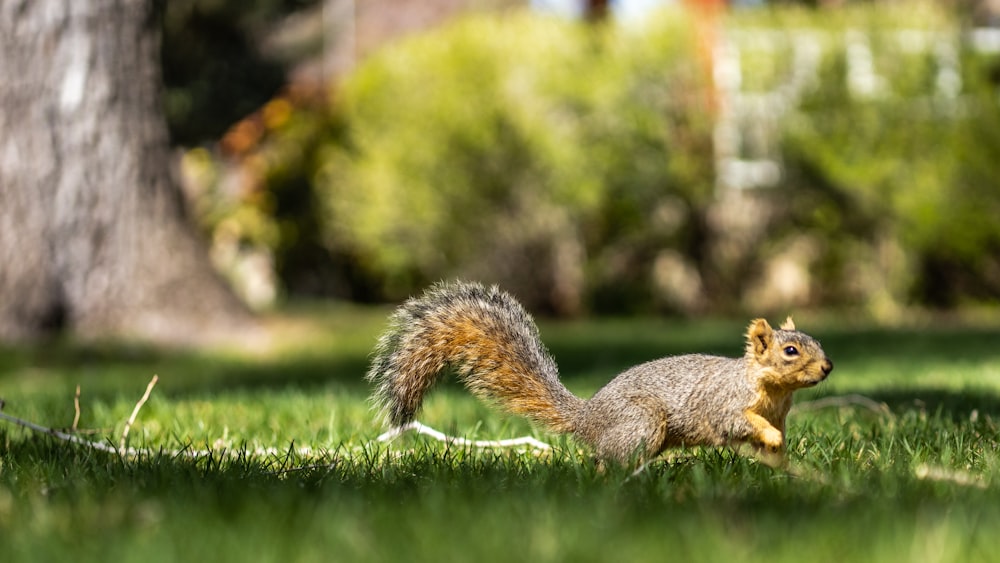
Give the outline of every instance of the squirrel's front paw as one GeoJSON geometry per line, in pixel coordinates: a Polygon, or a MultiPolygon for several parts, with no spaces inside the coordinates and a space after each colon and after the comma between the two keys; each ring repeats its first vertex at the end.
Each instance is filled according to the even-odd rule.
{"type": "Polygon", "coordinates": [[[777,453],[783,451],[784,447],[784,437],[782,433],[774,427],[763,429],[758,436],[759,446],[762,450],[772,453],[777,453]]]}

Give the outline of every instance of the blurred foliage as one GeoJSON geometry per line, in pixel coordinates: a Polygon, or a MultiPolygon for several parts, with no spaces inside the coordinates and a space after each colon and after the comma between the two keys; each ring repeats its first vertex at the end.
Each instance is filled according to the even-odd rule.
{"type": "Polygon", "coordinates": [[[809,191],[815,203],[810,214],[801,213],[799,219],[828,241],[827,263],[834,266],[833,287],[840,288],[839,301],[861,301],[885,310],[905,304],[955,305],[970,300],[995,299],[1000,295],[1000,229],[993,219],[1000,210],[1000,187],[997,172],[1000,156],[997,86],[990,78],[996,59],[973,52],[961,37],[958,25],[939,11],[926,8],[907,11],[905,17],[880,11],[847,11],[848,17],[828,24],[823,30],[847,37],[843,44],[827,53],[820,72],[820,85],[807,95],[785,127],[785,155],[792,187],[809,191]],[[847,59],[861,32],[873,55],[872,92],[852,92],[847,59]]]}
{"type": "Polygon", "coordinates": [[[324,106],[326,98],[308,85],[288,84],[290,69],[321,54],[322,37],[295,29],[304,21],[320,19],[319,0],[173,0],[159,3],[163,38],[162,59],[165,87],[165,111],[173,143],[190,147],[181,160],[184,185],[194,218],[210,238],[213,262],[248,304],[259,308],[271,305],[280,292],[320,293],[337,284],[327,279],[331,271],[348,270],[347,266],[335,262],[319,242],[319,230],[310,178],[315,168],[313,157],[321,135],[329,137],[336,128],[324,106]]]}
{"type": "MultiPolygon", "coordinates": [[[[344,284],[340,280],[351,272],[350,260],[342,261],[321,246],[319,206],[315,201],[310,176],[318,167],[317,157],[318,147],[338,135],[339,125],[314,93],[290,88],[230,128],[215,151],[204,148],[190,149],[183,155],[181,168],[188,197],[195,220],[211,236],[211,254],[216,267],[228,278],[238,293],[251,305],[260,308],[271,305],[281,290],[302,294],[328,294],[344,284]]],[[[355,297],[345,289],[341,288],[344,295],[355,297]]]]}
{"type": "Polygon", "coordinates": [[[348,124],[347,140],[327,146],[316,185],[325,198],[329,245],[355,251],[371,278],[383,280],[382,294],[395,300],[440,277],[466,276],[502,283],[537,308],[563,313],[579,311],[592,288],[603,286],[613,288],[646,270],[646,254],[681,239],[691,215],[686,210],[711,197],[709,99],[686,20],[676,14],[643,31],[591,27],[523,14],[468,19],[433,33],[391,46],[365,63],[341,89],[338,108],[348,124]],[[657,215],[668,217],[658,229],[657,215]]]}
{"type": "Polygon", "coordinates": [[[365,61],[326,99],[287,91],[230,129],[222,142],[229,156],[195,152],[187,156],[203,164],[200,215],[212,232],[238,232],[243,249],[265,248],[287,291],[329,294],[364,300],[398,300],[441,278],[466,277],[504,284],[534,310],[558,313],[666,310],[690,314],[743,308],[757,312],[818,305],[857,305],[877,316],[890,316],[910,304],[952,305],[995,300],[1000,296],[1000,228],[993,219],[1000,211],[1000,105],[996,57],[971,51],[956,20],[940,10],[922,5],[905,10],[878,6],[819,11],[791,8],[735,11],[726,18],[723,30],[789,30],[778,48],[743,50],[743,91],[779,89],[798,65],[794,40],[803,32],[819,38],[818,71],[776,121],[774,145],[785,172],[776,188],[722,192],[714,186],[713,127],[718,103],[708,85],[708,68],[693,35],[697,27],[685,14],[671,10],[638,26],[589,26],[518,13],[473,17],[388,46],[365,61]],[[872,53],[869,76],[857,76],[858,40],[872,53]],[[232,195],[252,212],[236,212],[232,195]]]}

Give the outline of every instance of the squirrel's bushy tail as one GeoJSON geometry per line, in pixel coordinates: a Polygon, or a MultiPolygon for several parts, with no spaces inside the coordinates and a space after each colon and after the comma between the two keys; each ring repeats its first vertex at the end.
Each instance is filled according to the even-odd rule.
{"type": "Polygon", "coordinates": [[[434,384],[445,367],[451,366],[470,391],[477,396],[495,401],[511,412],[522,415],[555,431],[570,432],[583,401],[568,391],[559,380],[556,365],[539,338],[537,327],[531,317],[513,297],[495,287],[488,288],[476,283],[441,283],[400,306],[390,319],[390,327],[378,342],[367,378],[376,385],[374,399],[393,425],[398,426],[413,420],[428,389],[434,384]]]}

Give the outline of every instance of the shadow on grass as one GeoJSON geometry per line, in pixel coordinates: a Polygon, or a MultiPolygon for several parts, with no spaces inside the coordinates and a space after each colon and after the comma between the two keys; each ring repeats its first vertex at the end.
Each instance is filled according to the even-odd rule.
{"type": "Polygon", "coordinates": [[[835,394],[839,396],[860,395],[887,406],[894,415],[901,415],[908,412],[915,412],[943,418],[954,422],[967,421],[973,418],[991,417],[1000,424],[1000,392],[986,389],[972,389],[957,391],[935,388],[922,387],[913,389],[893,388],[871,391],[846,391],[835,394]]]}
{"type": "Polygon", "coordinates": [[[96,345],[63,342],[53,345],[10,348],[0,347],[0,385],[25,380],[47,390],[61,388],[71,393],[74,386],[79,385],[90,399],[108,399],[121,393],[122,389],[135,388],[138,393],[154,374],[160,377],[156,392],[176,396],[210,395],[219,391],[280,389],[295,388],[308,390],[333,386],[353,391],[367,390],[369,384],[363,379],[369,365],[367,354],[356,352],[293,354],[272,358],[261,358],[172,350],[145,346],[104,344],[96,345]]]}
{"type": "Polygon", "coordinates": [[[820,337],[824,347],[831,356],[862,360],[947,361],[981,362],[992,360],[1000,362],[1000,327],[943,327],[942,328],[908,329],[875,328],[858,330],[835,329],[820,337]]]}

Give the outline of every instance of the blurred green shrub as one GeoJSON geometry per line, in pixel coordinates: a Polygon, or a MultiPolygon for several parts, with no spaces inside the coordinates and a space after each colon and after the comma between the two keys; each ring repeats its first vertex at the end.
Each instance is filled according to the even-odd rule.
{"type": "Polygon", "coordinates": [[[823,26],[823,31],[841,39],[825,52],[819,82],[784,123],[784,152],[790,189],[805,191],[813,207],[797,210],[796,225],[816,233],[826,242],[822,260],[828,285],[826,299],[836,303],[855,302],[867,305],[877,314],[892,314],[905,304],[953,305],[1000,296],[1000,225],[994,220],[1000,210],[1000,156],[997,84],[990,81],[991,57],[971,51],[957,23],[941,11],[924,6],[900,14],[883,10],[853,10],[823,26]],[[872,55],[871,92],[852,91],[849,60],[853,42],[864,40],[872,55]]]}
{"type": "MultiPolygon", "coordinates": [[[[569,315],[581,311],[724,311],[742,307],[756,313],[812,305],[858,305],[879,316],[890,316],[909,304],[949,305],[997,299],[1000,291],[1000,103],[996,57],[970,51],[955,20],[935,8],[868,7],[828,11],[794,9],[738,11],[726,19],[723,34],[747,31],[809,33],[820,39],[818,69],[799,98],[771,121],[784,173],[777,187],[724,192],[715,188],[713,134],[717,106],[690,19],[675,10],[637,27],[586,26],[524,14],[471,18],[389,46],[365,62],[321,104],[282,96],[230,130],[222,144],[237,155],[222,159],[194,151],[188,159],[205,164],[207,186],[195,198],[201,218],[216,241],[234,239],[244,251],[264,248],[288,291],[329,294],[364,300],[398,300],[441,278],[464,277],[503,284],[535,310],[569,315]],[[868,77],[857,74],[858,40],[871,55],[868,77]]],[[[744,50],[744,89],[758,91],[777,89],[795,70],[795,49],[744,50]]]]}
{"type": "Polygon", "coordinates": [[[651,252],[677,243],[691,219],[690,208],[711,197],[711,126],[707,109],[709,98],[685,17],[673,13],[644,30],[598,28],[526,15],[472,18],[390,47],[362,65],[340,91],[336,102],[348,126],[347,143],[331,143],[324,153],[317,184],[325,200],[329,245],[354,252],[373,279],[383,279],[382,294],[396,300],[439,278],[466,276],[504,284],[535,308],[562,313],[575,313],[602,287],[648,292],[651,252]]]}

